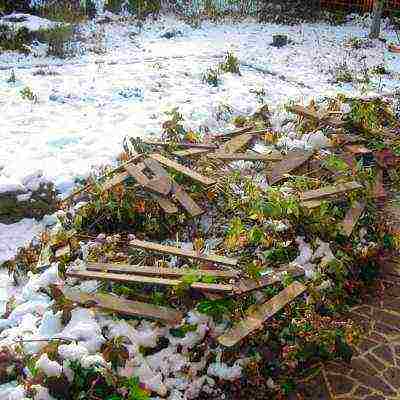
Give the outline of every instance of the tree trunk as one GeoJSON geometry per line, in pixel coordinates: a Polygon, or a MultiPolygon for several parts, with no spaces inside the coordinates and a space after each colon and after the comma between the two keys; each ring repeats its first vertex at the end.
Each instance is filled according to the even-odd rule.
{"type": "Polygon", "coordinates": [[[373,39],[378,39],[380,34],[381,22],[382,15],[384,10],[385,1],[383,0],[376,0],[374,1],[373,12],[373,20],[369,37],[373,39]]]}

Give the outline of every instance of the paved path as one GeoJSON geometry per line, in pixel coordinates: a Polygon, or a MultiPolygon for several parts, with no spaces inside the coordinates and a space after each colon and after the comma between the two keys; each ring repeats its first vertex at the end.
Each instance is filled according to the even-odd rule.
{"type": "Polygon", "coordinates": [[[382,281],[382,290],[376,294],[363,305],[355,307],[350,314],[351,318],[359,324],[364,330],[363,338],[356,348],[351,364],[336,362],[331,362],[323,366],[318,374],[303,384],[301,390],[304,399],[313,400],[400,400],[400,273],[397,274],[384,274],[382,281]]]}

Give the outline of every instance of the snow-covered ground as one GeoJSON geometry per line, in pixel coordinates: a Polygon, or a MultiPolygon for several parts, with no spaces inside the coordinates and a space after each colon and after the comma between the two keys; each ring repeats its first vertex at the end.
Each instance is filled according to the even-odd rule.
{"type": "MultiPolygon", "coordinates": [[[[146,24],[141,32],[133,25],[114,23],[103,25],[90,24],[84,27],[85,37],[90,32],[104,32],[105,54],[86,52],[79,57],[62,61],[55,59],[4,53],[0,57],[0,180],[18,184],[35,171],[42,170],[45,177],[55,182],[60,192],[65,193],[71,190],[76,177],[87,174],[91,167],[111,162],[120,151],[123,138],[127,136],[160,135],[162,122],[166,120],[165,112],[177,107],[184,116],[186,125],[194,129],[207,127],[212,133],[228,129],[233,115],[253,112],[259,105],[254,91],[264,89],[266,102],[275,113],[273,122],[277,128],[284,115],[283,105],[292,100],[304,102],[308,99],[345,91],[357,93],[361,87],[332,84],[330,70],[342,62],[358,67],[384,64],[394,75],[388,78],[375,78],[380,89],[392,88],[399,84],[400,56],[388,52],[384,43],[377,41],[372,48],[355,50],[343,45],[351,37],[367,37],[368,25],[359,20],[338,27],[325,24],[306,24],[297,26],[265,25],[250,21],[232,24],[218,24],[204,23],[196,29],[170,18],[165,18],[160,21],[146,24]],[[242,75],[224,74],[222,84],[216,88],[202,82],[202,74],[210,67],[216,67],[228,51],[232,52],[240,59],[242,75]],[[282,48],[271,47],[272,34],[287,33],[294,43],[282,48]],[[20,90],[28,86],[38,98],[37,104],[21,98],[20,90]],[[48,65],[56,75],[36,75],[41,65],[48,65]],[[167,28],[181,33],[169,40],[160,36],[167,28]],[[17,82],[8,82],[13,68],[17,82]],[[262,73],[262,69],[277,74],[262,73]],[[227,105],[233,113],[227,115],[227,105]]],[[[15,224],[14,236],[20,237],[16,241],[9,237],[11,228],[0,227],[0,260],[10,257],[22,237],[27,238],[35,227],[15,224]]],[[[382,35],[390,41],[395,41],[395,32],[385,27],[382,35]]]]}

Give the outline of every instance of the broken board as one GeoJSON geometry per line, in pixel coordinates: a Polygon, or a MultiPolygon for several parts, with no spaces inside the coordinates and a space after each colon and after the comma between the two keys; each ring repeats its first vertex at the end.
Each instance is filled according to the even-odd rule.
{"type": "Polygon", "coordinates": [[[286,177],[286,175],[300,167],[305,163],[312,157],[313,153],[312,152],[295,151],[288,153],[286,157],[281,161],[273,166],[272,170],[268,177],[269,182],[271,185],[275,184],[279,182],[286,177]]]}
{"type": "MultiPolygon", "coordinates": [[[[72,278],[96,280],[110,281],[128,283],[134,283],[155,285],[168,286],[178,286],[182,284],[182,281],[177,279],[169,279],[163,278],[129,274],[103,272],[93,271],[82,270],[76,271],[66,272],[66,276],[72,278]]],[[[191,288],[204,291],[228,293],[232,293],[233,289],[233,285],[217,284],[208,284],[197,282],[190,284],[191,288]]]]}
{"type": "Polygon", "coordinates": [[[217,151],[219,153],[235,153],[249,144],[249,142],[253,139],[253,135],[249,134],[242,134],[231,139],[221,145],[217,151]]]}
{"type": "Polygon", "coordinates": [[[120,314],[159,320],[166,322],[173,325],[180,323],[183,317],[182,313],[172,308],[159,306],[130,300],[108,294],[99,293],[93,294],[88,294],[72,288],[65,287],[59,287],[64,296],[69,300],[80,305],[93,304],[97,308],[120,314]]]}
{"type": "Polygon", "coordinates": [[[193,157],[200,156],[204,154],[210,153],[213,150],[207,149],[186,149],[188,150],[183,150],[175,151],[171,154],[173,154],[179,157],[193,157]]]}
{"type": "Polygon", "coordinates": [[[206,186],[212,185],[216,183],[215,180],[204,176],[190,169],[183,165],[176,162],[165,157],[160,154],[151,154],[149,157],[154,160],[165,166],[173,169],[185,175],[193,180],[205,185],[206,186]]]}
{"type": "Polygon", "coordinates": [[[104,183],[101,190],[106,191],[111,189],[115,186],[124,182],[124,180],[128,178],[129,177],[129,173],[124,171],[115,175],[111,178],[109,179],[105,182],[104,183]]]}
{"type": "Polygon", "coordinates": [[[171,278],[179,278],[186,275],[207,276],[229,279],[233,279],[238,277],[239,273],[236,271],[204,270],[200,269],[176,268],[134,265],[122,264],[89,263],[87,265],[87,270],[92,271],[98,271],[118,273],[130,273],[147,276],[162,276],[171,278]]]}
{"type": "Polygon", "coordinates": [[[286,273],[290,274],[293,277],[299,277],[304,275],[304,270],[298,267],[294,266],[287,267],[281,268],[269,274],[258,279],[253,279],[241,280],[234,288],[235,294],[241,295],[247,293],[257,290],[259,290],[276,283],[281,282],[286,273]]]}
{"type": "Polygon", "coordinates": [[[282,155],[278,152],[273,152],[269,154],[258,154],[236,153],[229,153],[215,152],[217,153],[208,154],[207,157],[209,158],[221,160],[226,161],[278,161],[282,160],[282,155]]]}
{"type": "Polygon", "coordinates": [[[366,204],[361,202],[356,202],[347,212],[341,226],[343,232],[346,236],[350,236],[353,230],[359,219],[364,211],[366,204]]]}
{"type": "Polygon", "coordinates": [[[167,246],[156,243],[139,240],[135,239],[130,241],[130,245],[136,248],[140,248],[145,250],[184,257],[198,260],[208,262],[230,266],[236,266],[238,262],[237,259],[229,258],[223,256],[213,255],[203,255],[200,253],[194,251],[186,250],[171,246],[167,246]]]}
{"type": "Polygon", "coordinates": [[[273,316],[285,306],[306,290],[306,287],[302,284],[298,282],[294,282],[284,289],[277,295],[268,301],[258,306],[254,307],[247,317],[236,324],[224,334],[218,337],[218,342],[225,347],[231,347],[237,344],[251,333],[258,329],[262,328],[265,321],[273,316]]]}
{"type": "Polygon", "coordinates": [[[318,200],[327,198],[349,192],[355,190],[364,188],[361,184],[355,181],[350,182],[342,183],[336,185],[328,186],[318,189],[308,191],[300,193],[300,198],[301,202],[307,202],[313,200],[318,200]]]}
{"type": "Polygon", "coordinates": [[[293,105],[295,106],[286,107],[288,111],[296,114],[304,118],[310,119],[319,123],[320,124],[329,125],[336,128],[344,126],[345,122],[336,118],[328,116],[321,116],[316,112],[306,108],[300,105],[293,105]]]}

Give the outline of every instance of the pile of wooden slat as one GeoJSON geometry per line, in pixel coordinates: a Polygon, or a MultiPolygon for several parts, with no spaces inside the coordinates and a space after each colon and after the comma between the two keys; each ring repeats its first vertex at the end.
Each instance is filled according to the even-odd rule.
{"type": "MultiPolygon", "coordinates": [[[[251,126],[230,134],[216,136],[214,143],[174,143],[175,148],[168,157],[160,153],[160,148],[167,149],[171,143],[161,141],[145,140],[144,144],[152,146],[154,153],[136,155],[108,177],[102,187],[104,191],[109,190],[131,177],[168,214],[177,213],[179,205],[193,217],[197,217],[205,212],[173,178],[167,169],[176,171],[193,181],[207,188],[217,183],[217,179],[208,177],[188,167],[198,156],[219,162],[223,167],[234,161],[266,162],[270,166],[265,171],[269,185],[276,185],[302,169],[308,169],[314,152],[292,151],[284,155],[277,151],[261,154],[247,150],[254,141],[267,131],[252,131],[251,126]]],[[[136,239],[129,242],[129,246],[147,252],[195,260],[201,266],[195,269],[119,264],[87,263],[85,270],[68,270],[66,274],[68,278],[86,279],[171,287],[176,287],[182,284],[185,276],[194,275],[201,277],[207,276],[215,278],[218,283],[193,282],[189,287],[212,299],[233,296],[242,296],[282,281],[288,272],[295,278],[305,275],[303,269],[292,265],[282,267],[258,279],[244,278],[240,272],[237,259],[215,254],[185,250],[175,247],[136,239]]],[[[182,319],[182,313],[170,307],[163,307],[124,299],[115,295],[101,294],[88,294],[64,288],[63,294],[72,301],[83,305],[87,304],[112,312],[161,320],[171,324],[178,324],[182,319]]],[[[276,295],[276,296],[248,311],[244,319],[235,324],[217,339],[220,344],[229,347],[234,346],[252,332],[261,328],[267,320],[307,289],[304,285],[296,281],[276,295]]],[[[321,205],[322,201],[339,199],[344,195],[363,188],[358,182],[344,182],[299,194],[300,205],[311,210],[321,205]]],[[[337,118],[327,114],[321,115],[314,111],[300,106],[294,106],[289,110],[301,117],[315,122],[320,126],[343,127],[343,122],[337,118]]],[[[365,207],[365,203],[357,202],[348,211],[342,225],[343,234],[350,236],[365,207]]],[[[350,157],[368,153],[363,146],[356,144],[358,139],[342,134],[335,134],[337,139],[346,144],[345,150],[350,157]]]]}

